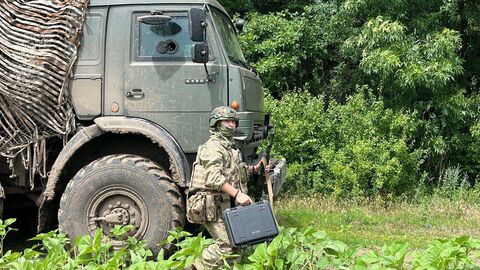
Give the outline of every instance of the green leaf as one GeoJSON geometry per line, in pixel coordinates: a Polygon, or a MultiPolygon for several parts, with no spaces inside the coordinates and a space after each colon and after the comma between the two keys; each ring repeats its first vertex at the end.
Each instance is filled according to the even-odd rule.
{"type": "Polygon", "coordinates": [[[268,245],[267,250],[267,254],[272,257],[276,257],[279,253],[282,246],[283,235],[278,235],[278,236],[274,238],[272,242],[268,245]]]}
{"type": "Polygon", "coordinates": [[[274,264],[275,269],[284,269],[284,261],[281,259],[275,259],[274,264]]]}
{"type": "Polygon", "coordinates": [[[313,232],[313,236],[318,240],[322,240],[326,239],[327,235],[324,231],[318,231],[314,233],[313,232]]]}
{"type": "Polygon", "coordinates": [[[248,257],[249,260],[253,262],[256,262],[262,264],[268,261],[269,256],[267,252],[267,246],[264,242],[256,247],[254,253],[248,257]]]}

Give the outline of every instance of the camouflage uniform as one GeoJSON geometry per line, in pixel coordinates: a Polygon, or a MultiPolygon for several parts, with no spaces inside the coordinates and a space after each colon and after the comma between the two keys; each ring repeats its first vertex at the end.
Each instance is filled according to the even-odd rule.
{"type": "Polygon", "coordinates": [[[235,144],[232,138],[228,138],[218,131],[212,131],[210,138],[206,143],[199,147],[196,160],[194,163],[190,190],[190,196],[187,203],[187,217],[190,222],[203,224],[215,241],[212,245],[208,246],[202,253],[202,258],[197,259],[193,265],[198,269],[216,269],[221,267],[225,258],[230,264],[234,261],[230,258],[226,258],[226,256],[236,254],[237,250],[230,244],[225,227],[223,219],[223,211],[227,208],[231,207],[231,201],[229,195],[221,191],[223,184],[228,183],[237,189],[239,189],[246,194],[247,168],[245,163],[241,161],[240,151],[235,148],[235,144]]]}

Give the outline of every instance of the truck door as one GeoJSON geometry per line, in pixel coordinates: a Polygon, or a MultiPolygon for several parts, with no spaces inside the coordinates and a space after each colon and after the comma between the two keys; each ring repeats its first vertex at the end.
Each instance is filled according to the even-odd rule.
{"type": "Polygon", "coordinates": [[[207,41],[210,47],[211,60],[208,65],[209,73],[216,73],[215,82],[206,83],[206,74],[203,64],[193,63],[191,59],[192,47],[194,43],[189,38],[188,7],[184,6],[150,5],[148,6],[124,6],[112,7],[109,13],[107,31],[105,109],[112,114],[123,114],[127,116],[144,118],[157,123],[171,133],[178,141],[185,152],[195,152],[199,144],[203,143],[208,137],[208,119],[210,111],[215,107],[227,103],[227,68],[216,41],[211,26],[207,31],[207,41]],[[149,24],[144,22],[139,18],[152,14],[159,14],[171,16],[171,20],[164,24],[149,24]],[[116,113],[111,112],[110,107],[113,102],[120,103],[121,110],[116,113]]]}

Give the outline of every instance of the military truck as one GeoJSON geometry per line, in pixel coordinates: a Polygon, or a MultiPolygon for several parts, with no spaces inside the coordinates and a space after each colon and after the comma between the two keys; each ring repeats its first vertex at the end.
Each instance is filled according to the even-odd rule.
{"type": "MultiPolygon", "coordinates": [[[[117,245],[122,244],[108,233],[116,225],[134,225],[130,235],[144,240],[151,249],[158,251],[160,242],[167,237],[168,231],[185,225],[185,195],[190,181],[191,167],[199,145],[206,141],[209,135],[208,120],[209,114],[214,107],[222,105],[231,106],[238,110],[240,119],[235,138],[245,161],[250,164],[258,159],[257,149],[270,131],[268,116],[265,112],[261,80],[244,58],[236,36],[242,24],[234,25],[223,7],[216,0],[91,0],[88,7],[77,59],[69,78],[68,96],[73,105],[75,128],[65,137],[52,137],[45,140],[45,151],[37,156],[43,156],[44,172],[24,166],[19,156],[9,157],[1,163],[1,181],[6,196],[5,203],[19,205],[22,198],[35,203],[38,208],[38,231],[58,228],[72,239],[79,235],[90,234],[99,229],[117,245]]],[[[285,165],[283,160],[273,169],[274,190],[278,191],[284,177],[285,165]]]]}

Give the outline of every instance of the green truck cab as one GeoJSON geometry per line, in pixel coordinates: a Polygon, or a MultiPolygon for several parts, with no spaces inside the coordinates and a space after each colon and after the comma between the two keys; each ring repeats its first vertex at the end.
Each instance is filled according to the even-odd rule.
{"type": "MultiPolygon", "coordinates": [[[[11,175],[7,182],[2,180],[7,205],[12,201],[9,195],[23,193],[38,206],[38,230],[42,231],[56,227],[72,238],[84,234],[91,234],[97,229],[102,229],[107,236],[114,225],[134,225],[130,235],[145,240],[149,248],[158,251],[160,242],[166,238],[169,230],[185,226],[185,196],[198,146],[205,142],[209,135],[208,118],[212,109],[220,105],[237,106],[240,119],[235,138],[245,162],[251,163],[258,159],[257,149],[269,132],[268,117],[265,113],[261,79],[248,65],[239,46],[235,28],[223,7],[216,0],[90,0],[77,59],[70,75],[68,93],[74,108],[76,128],[66,141],[47,140],[47,175],[35,175],[35,181],[27,181],[30,171],[21,169],[16,159],[9,160],[11,175]]],[[[285,172],[285,161],[278,163],[272,173],[275,192],[282,185],[285,172]]],[[[119,240],[112,238],[113,243],[122,244],[119,240]]]]}

